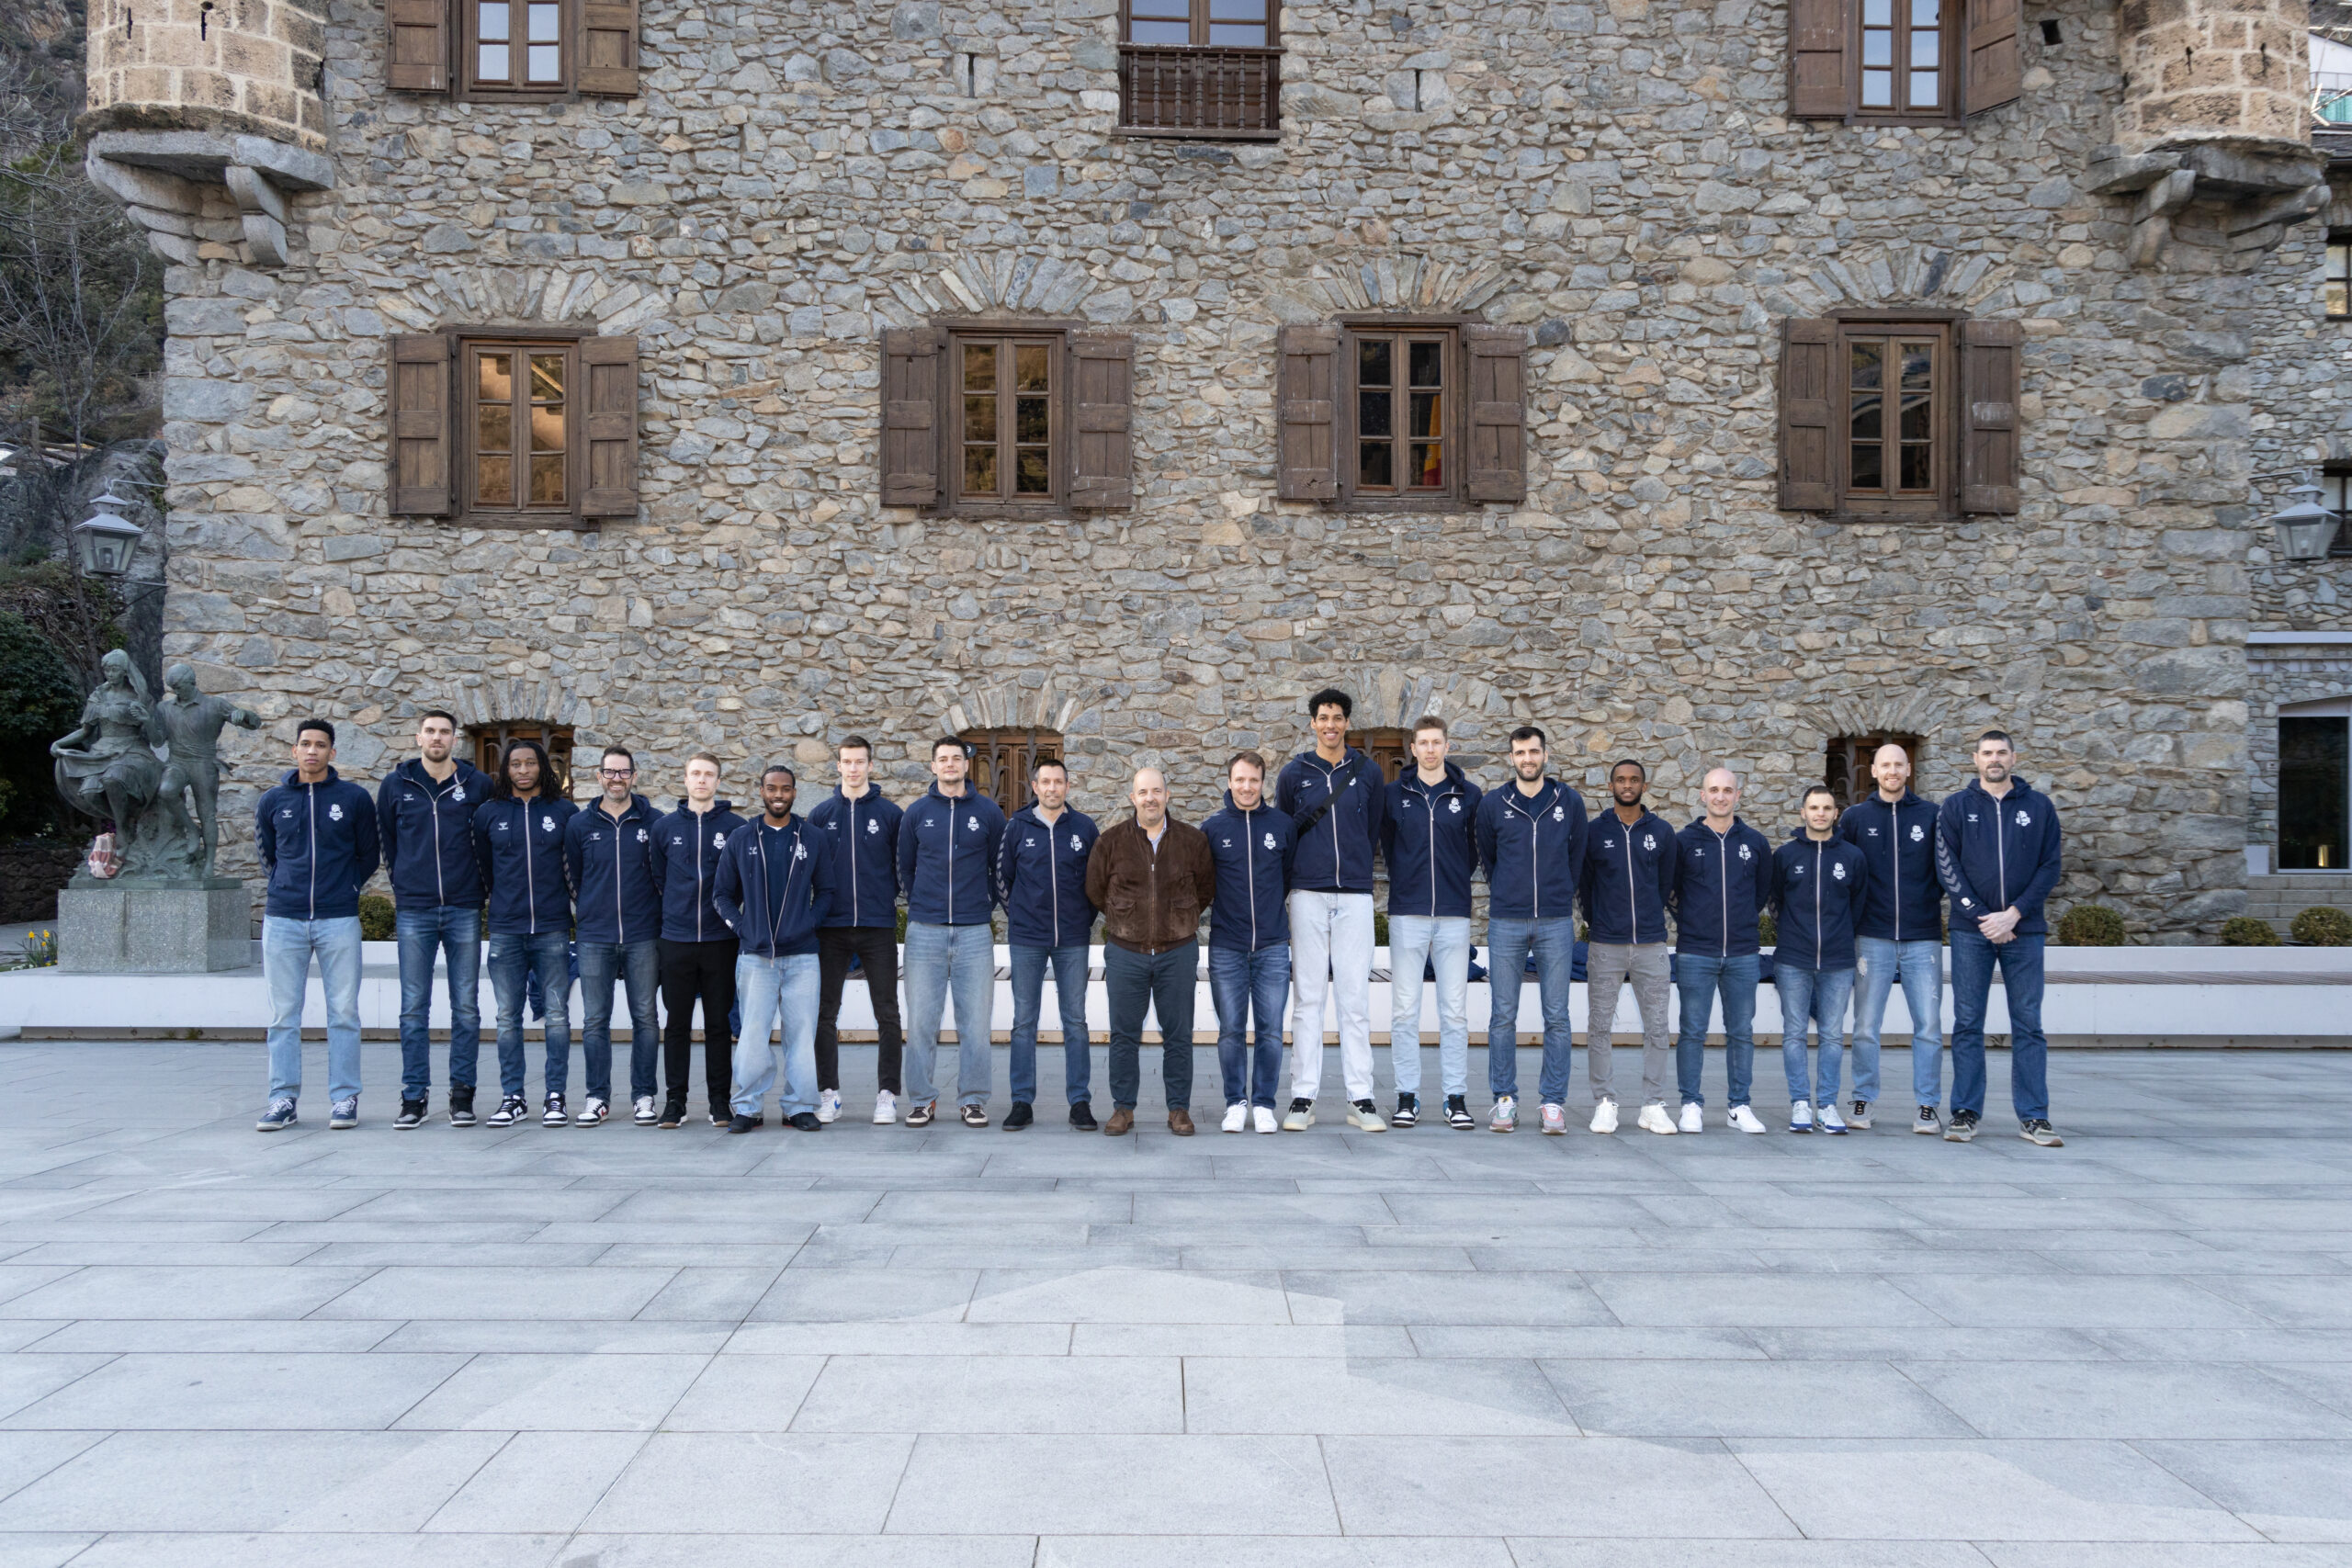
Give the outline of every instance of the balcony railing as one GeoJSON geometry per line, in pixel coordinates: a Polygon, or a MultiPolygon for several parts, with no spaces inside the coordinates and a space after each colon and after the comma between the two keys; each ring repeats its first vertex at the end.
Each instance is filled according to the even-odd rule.
{"type": "Polygon", "coordinates": [[[1272,140],[1279,138],[1280,48],[1186,47],[1122,44],[1120,129],[1130,133],[1200,139],[1272,140]]]}

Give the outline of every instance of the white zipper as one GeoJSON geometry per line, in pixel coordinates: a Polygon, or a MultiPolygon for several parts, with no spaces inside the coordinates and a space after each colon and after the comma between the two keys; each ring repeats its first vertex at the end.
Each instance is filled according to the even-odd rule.
{"type": "Polygon", "coordinates": [[[1256,838],[1252,812],[1243,811],[1245,840],[1245,869],[1250,916],[1251,936],[1250,951],[1254,954],[1258,948],[1255,914],[1254,869],[1256,838]]]}
{"type": "Polygon", "coordinates": [[[1051,889],[1051,913],[1052,920],[1051,942],[1057,946],[1059,934],[1058,917],[1058,875],[1056,856],[1055,834],[1057,824],[1045,824],[1047,838],[1049,883],[1051,889]]]}
{"type": "Polygon", "coordinates": [[[949,807],[946,844],[947,853],[947,879],[946,924],[953,926],[953,898],[954,889],[953,846],[955,841],[954,802],[950,800],[949,807]]]}
{"type": "Polygon", "coordinates": [[[309,793],[308,830],[310,840],[310,859],[309,920],[316,921],[315,904],[317,842],[315,826],[315,784],[309,784],[305,786],[309,793]]]}
{"type": "Polygon", "coordinates": [[[1822,866],[1821,860],[1823,845],[1816,841],[1815,894],[1815,928],[1814,935],[1815,969],[1819,970],[1824,966],[1825,948],[1822,905],[1822,866]]]}
{"type": "Polygon", "coordinates": [[[1899,801],[1890,804],[1890,823],[1892,875],[1894,902],[1894,940],[1898,944],[1901,941],[1900,919],[1900,868],[1901,839],[1899,815],[1899,801]]]}
{"type": "Polygon", "coordinates": [[[530,836],[529,811],[533,802],[523,802],[522,826],[524,829],[522,848],[526,875],[526,913],[531,934],[537,934],[535,869],[533,863],[532,840],[530,836]]]}
{"type": "Polygon", "coordinates": [[[436,878],[436,898],[446,906],[446,889],[441,863],[437,801],[428,788],[426,793],[429,816],[432,823],[436,878]]]}
{"type": "Polygon", "coordinates": [[[1630,928],[1629,940],[1632,944],[1639,945],[1638,902],[1634,879],[1634,864],[1632,850],[1632,831],[1629,826],[1626,829],[1627,841],[1626,853],[1627,865],[1630,928]]]}
{"type": "Polygon", "coordinates": [[[855,820],[855,800],[851,798],[848,802],[849,846],[851,850],[853,895],[852,898],[851,925],[858,924],[857,841],[855,820]]]}
{"type": "Polygon", "coordinates": [[[624,944],[627,941],[621,885],[622,872],[620,840],[623,818],[614,823],[615,839],[614,867],[616,939],[624,944]]]}
{"type": "Polygon", "coordinates": [[[688,814],[694,824],[690,829],[695,848],[695,908],[696,940],[698,943],[705,938],[701,917],[703,903],[703,872],[700,858],[699,814],[693,813],[689,807],[688,814]]]}
{"type": "Polygon", "coordinates": [[[1728,958],[1728,836],[1719,834],[1719,879],[1721,886],[1720,908],[1722,929],[1722,952],[1719,956],[1728,958]]]}
{"type": "Polygon", "coordinates": [[[1435,800],[1425,789],[1423,793],[1429,817],[1428,841],[1428,876],[1430,883],[1430,918],[1436,919],[1436,876],[1434,830],[1436,818],[1434,809],[1435,800]]]}
{"type": "Polygon", "coordinates": [[[1995,802],[1995,819],[1999,901],[1995,913],[2007,908],[2006,878],[2005,831],[2006,795],[1995,802]]]}
{"type": "MultiPolygon", "coordinates": [[[[1540,809],[1529,816],[1531,830],[1531,919],[1540,919],[1540,827],[1542,813],[1540,809]]],[[[1520,804],[1514,801],[1514,808],[1520,804]]]]}

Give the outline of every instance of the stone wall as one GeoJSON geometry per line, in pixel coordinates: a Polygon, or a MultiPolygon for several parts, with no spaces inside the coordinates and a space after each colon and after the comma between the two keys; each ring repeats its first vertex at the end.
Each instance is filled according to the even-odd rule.
{"type": "Polygon", "coordinates": [[[2131,204],[2076,187],[2120,100],[2115,11],[2076,0],[2028,17],[2024,98],[1962,127],[1849,128],[1784,118],[1784,11],[1752,0],[1456,5],[1442,14],[1298,7],[1286,16],[1284,140],[1264,147],[1173,143],[1114,136],[1115,7],[1095,0],[1013,14],[913,0],[894,9],[776,3],[644,7],[644,95],[540,108],[459,105],[383,91],[380,16],[356,11],[326,31],[337,189],[300,199],[291,265],[273,277],[217,259],[169,270],[173,655],[274,721],[255,747],[277,758],[303,712],[345,722],[344,768],[371,778],[406,746],[417,708],[493,689],[542,691],[668,778],[692,749],[823,764],[831,738],[871,733],[895,795],[920,788],[924,739],[961,713],[1065,715],[1080,804],[1109,811],[1133,765],[1167,765],[1183,814],[1204,812],[1226,752],[1301,745],[1305,693],[1333,681],[1366,695],[1361,724],[1446,712],[1475,770],[1495,779],[1507,728],[1533,719],[1589,795],[1613,756],[1643,755],[1672,818],[1692,815],[1698,774],[1723,761],[1750,774],[1749,818],[1781,834],[1833,734],[1904,728],[1928,737],[1922,788],[1956,788],[1974,731],[2000,723],[2071,823],[2065,900],[2099,896],[2157,940],[2207,931],[2242,905],[2247,758],[2247,452],[2259,423],[2247,346],[2267,303],[2310,276],[2301,251],[2211,276],[2135,272],[2124,263],[2131,204]],[[1136,334],[1137,510],[1044,524],[938,520],[876,505],[876,338],[964,269],[1061,268],[1079,316],[1136,334]],[[1485,318],[1530,329],[1530,499],[1450,515],[1349,513],[1272,499],[1274,329],[1421,268],[1452,268],[1485,318]],[[1917,525],[1840,525],[1775,510],[1774,355],[1782,316],[1916,303],[2025,323],[2023,513],[1917,525]],[[643,519],[582,533],[488,532],[385,514],[385,335],[484,321],[585,322],[640,339],[643,519]],[[954,96],[955,55],[997,62],[988,96],[954,96]]]}
{"type": "Polygon", "coordinates": [[[2128,149],[2195,141],[2262,139],[2308,142],[2308,0],[2125,0],[2120,8],[2124,85],[2116,139],[2128,149]]]}
{"type": "Polygon", "coordinates": [[[311,152],[325,151],[328,128],[319,82],[326,26],[323,6],[299,0],[89,0],[87,106],[82,131],[151,130],[227,131],[268,136],[311,152]]]}

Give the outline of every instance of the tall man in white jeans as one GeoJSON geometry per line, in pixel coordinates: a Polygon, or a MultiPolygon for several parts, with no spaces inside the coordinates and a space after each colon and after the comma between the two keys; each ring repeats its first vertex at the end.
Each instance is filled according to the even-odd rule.
{"type": "Polygon", "coordinates": [[[1410,739],[1414,765],[1386,789],[1382,842],[1389,874],[1389,943],[1392,992],[1390,1045],[1398,1100],[1391,1125],[1410,1128],[1419,1120],[1421,988],[1425,966],[1434,977],[1439,1021],[1440,1066],[1446,1120],[1457,1131],[1476,1126],[1466,1104],[1468,956],[1470,944],[1471,882],[1479,859],[1475,830],[1482,791],[1448,760],[1449,736],[1444,719],[1430,714],[1417,720],[1410,739]]]}
{"type": "Polygon", "coordinates": [[[1312,1125],[1323,1060],[1323,1017],[1327,987],[1335,997],[1350,1124],[1366,1132],[1385,1131],[1376,1109],[1369,1025],[1370,974],[1374,945],[1374,863],[1385,816],[1385,782],[1376,762],[1345,744],[1353,702],[1345,693],[1328,687],[1307,700],[1316,747],[1293,758],[1277,779],[1276,804],[1296,825],[1296,843],[1288,908],[1293,955],[1293,1095],[1282,1129],[1300,1132],[1312,1125]]]}

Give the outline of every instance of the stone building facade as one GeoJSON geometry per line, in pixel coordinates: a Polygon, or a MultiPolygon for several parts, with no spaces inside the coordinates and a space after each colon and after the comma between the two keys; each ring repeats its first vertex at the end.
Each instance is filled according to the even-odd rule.
{"type": "MultiPolygon", "coordinates": [[[[1981,1],[1940,35],[1993,106],[1887,120],[1857,108],[1877,0],[1469,0],[1448,6],[1289,6],[1279,14],[1279,133],[1267,138],[1131,134],[1119,0],[1023,7],[772,0],[561,6],[563,85],[536,96],[467,85],[495,25],[450,0],[327,10],[314,81],[295,80],[277,152],[217,112],[220,85],[93,65],[94,174],[130,202],[168,255],[169,656],[274,722],[238,753],[230,808],[248,808],[303,714],[337,719],[345,772],[373,779],[403,751],[423,706],[625,742],[665,781],[695,749],[827,772],[831,740],[865,732],[896,795],[921,789],[937,731],[1044,730],[1068,750],[1081,807],[1115,811],[1130,767],[1168,767],[1181,815],[1204,813],[1228,751],[1300,747],[1308,691],[1349,687],[1367,728],[1445,714],[1474,772],[1496,777],[1508,728],[1535,721],[1589,797],[1611,758],[1639,755],[1677,820],[1715,762],[1748,775],[1747,817],[1778,834],[1842,737],[1917,736],[1923,791],[1957,788],[1974,732],[2000,724],[2068,818],[2066,901],[2110,902],[2145,940],[2188,941],[2243,908],[2269,689],[2249,633],[2352,627],[2345,565],[2274,559],[2275,468],[2352,455],[2333,391],[2344,345],[2320,298],[2328,188],[2301,110],[2301,6],[1981,1]],[[898,398],[885,347],[984,333],[1126,344],[1125,411],[1100,426],[1128,482],[994,506],[911,505],[884,447],[898,398]],[[1310,406],[1363,421],[1354,344],[1375,324],[1447,333],[1446,398],[1457,400],[1477,329],[1512,355],[1446,437],[1503,477],[1416,503],[1372,494],[1344,465],[1330,494],[1298,494],[1288,443],[1310,406]],[[596,406],[604,514],[550,519],[414,498],[480,476],[465,355],[495,340],[634,367],[634,408],[596,406]],[[1789,488],[1804,430],[1847,431],[1846,344],[1862,331],[1935,339],[1933,501],[1903,513],[1789,488]],[[1338,333],[1341,384],[1318,400],[1282,380],[1299,331],[1338,333]],[[1789,367],[1815,327],[1836,378],[1829,424],[1799,411],[1789,367]],[[400,375],[458,412],[439,434],[400,375]],[[1821,71],[1845,72],[1843,110],[1821,118],[1821,71]]],[[[276,0],[237,0],[222,13],[277,28],[276,0]]],[[[907,420],[969,420],[951,389],[907,420]]]]}

